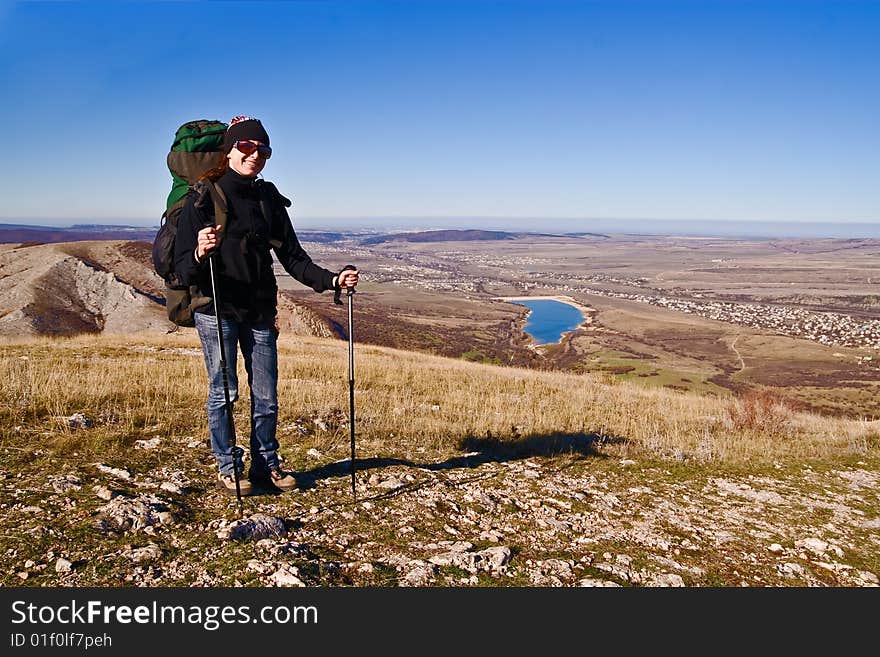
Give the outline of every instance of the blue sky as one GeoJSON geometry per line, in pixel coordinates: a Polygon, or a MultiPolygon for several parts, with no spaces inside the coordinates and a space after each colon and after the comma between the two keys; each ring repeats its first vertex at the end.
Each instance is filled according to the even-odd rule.
{"type": "Polygon", "coordinates": [[[294,200],[294,223],[300,227],[345,226],[356,228],[375,223],[529,229],[589,229],[591,218],[653,220],[659,228],[671,221],[880,222],[880,2],[615,1],[365,2],[29,2],[0,4],[0,123],[9,127],[13,151],[0,160],[1,221],[157,224],[171,181],[164,159],[175,129],[186,120],[247,114],[263,119],[276,149],[263,174],[294,200]]]}

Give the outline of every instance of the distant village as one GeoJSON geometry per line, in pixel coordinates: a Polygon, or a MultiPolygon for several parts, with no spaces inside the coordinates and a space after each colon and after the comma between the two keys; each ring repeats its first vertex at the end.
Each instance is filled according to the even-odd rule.
{"type": "MultiPolygon", "coordinates": [[[[369,279],[374,282],[393,283],[433,291],[462,293],[467,296],[484,292],[489,287],[515,285],[526,295],[545,291],[549,293],[580,293],[627,300],[661,307],[714,320],[774,331],[790,337],[812,340],[827,345],[880,350],[880,320],[859,320],[842,313],[809,311],[801,308],[778,305],[674,298],[660,294],[623,292],[607,289],[607,286],[643,287],[648,281],[643,278],[623,278],[600,274],[578,277],[584,283],[580,285],[560,281],[558,273],[533,271],[526,274],[521,268],[525,265],[535,266],[547,261],[537,258],[518,258],[514,260],[502,257],[481,258],[479,265],[495,273],[499,267],[510,271],[510,279],[500,279],[495,276],[477,277],[464,275],[455,263],[474,259],[474,254],[450,251],[442,251],[429,255],[381,252],[381,258],[398,261],[394,264],[379,265],[369,273],[369,279]]],[[[310,248],[325,249],[329,253],[350,252],[352,256],[363,253],[363,247],[351,248],[310,244],[310,248]]],[[[862,357],[864,362],[872,361],[872,355],[862,357]]]]}
{"type": "Polygon", "coordinates": [[[880,320],[858,321],[847,315],[838,313],[809,311],[799,308],[765,304],[746,304],[716,301],[697,301],[677,299],[659,295],[636,294],[601,290],[586,286],[578,287],[566,285],[547,285],[537,283],[524,285],[524,289],[541,288],[578,292],[616,298],[620,298],[661,307],[714,320],[771,330],[792,337],[813,340],[826,345],[880,349],[880,320]]]}

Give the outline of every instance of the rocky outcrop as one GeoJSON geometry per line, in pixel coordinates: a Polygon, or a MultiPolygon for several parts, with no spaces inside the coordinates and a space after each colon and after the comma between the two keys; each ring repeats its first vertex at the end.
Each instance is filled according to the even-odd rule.
{"type": "Polygon", "coordinates": [[[278,307],[277,326],[283,334],[289,334],[322,337],[337,337],[326,321],[308,308],[298,305],[288,296],[282,292],[278,297],[278,307]]]}
{"type": "MultiPolygon", "coordinates": [[[[68,335],[103,332],[128,334],[139,331],[166,332],[170,326],[162,306],[156,298],[131,285],[111,271],[102,270],[99,265],[66,253],[62,245],[50,244],[13,249],[9,247],[0,253],[0,331],[5,335],[68,335]]],[[[105,242],[104,249],[113,248],[105,242]]]]}
{"type": "MultiPolygon", "coordinates": [[[[149,255],[149,244],[142,242],[114,242],[102,241],[31,245],[0,245],[0,332],[4,335],[46,335],[65,336],[83,333],[102,333],[129,334],[143,331],[165,333],[175,329],[175,325],[168,321],[164,307],[164,282],[153,270],[149,255]]],[[[329,324],[307,308],[299,306],[282,293],[279,297],[278,326],[286,334],[335,337],[329,324]]]]}

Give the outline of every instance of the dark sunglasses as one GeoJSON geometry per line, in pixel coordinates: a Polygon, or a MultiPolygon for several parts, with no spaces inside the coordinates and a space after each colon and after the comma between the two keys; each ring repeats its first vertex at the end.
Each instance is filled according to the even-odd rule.
{"type": "Polygon", "coordinates": [[[258,157],[265,159],[269,159],[271,157],[272,151],[271,147],[264,145],[258,145],[250,141],[242,140],[234,142],[234,147],[244,154],[245,156],[249,156],[258,151],[258,157]]]}

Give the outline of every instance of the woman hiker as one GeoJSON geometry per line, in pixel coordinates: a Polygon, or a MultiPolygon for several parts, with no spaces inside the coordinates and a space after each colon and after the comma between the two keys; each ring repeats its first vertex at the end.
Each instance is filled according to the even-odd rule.
{"type": "Polygon", "coordinates": [[[220,361],[216,314],[220,317],[227,363],[230,402],[238,400],[237,347],[241,349],[251,394],[250,468],[246,480],[239,471],[241,495],[251,495],[255,484],[285,491],[297,487],[294,477],[280,468],[276,435],[277,417],[277,287],[270,247],[285,270],[299,282],[319,292],[333,289],[352,288],[358,284],[358,270],[334,272],[314,264],[299,242],[284,206],[277,202],[269,220],[263,213],[258,177],[272,153],[269,136],[259,120],[245,116],[234,117],[225,133],[224,150],[218,166],[201,176],[217,183],[227,199],[228,217],[222,237],[214,220],[213,203],[196,204],[196,195],[190,195],[179,222],[175,248],[175,266],[186,284],[197,286],[202,296],[213,297],[208,255],[216,248],[214,269],[220,308],[215,309],[213,301],[195,310],[194,319],[201,342],[209,379],[207,412],[212,450],[219,466],[218,487],[226,494],[235,495],[234,463],[220,361]]]}

